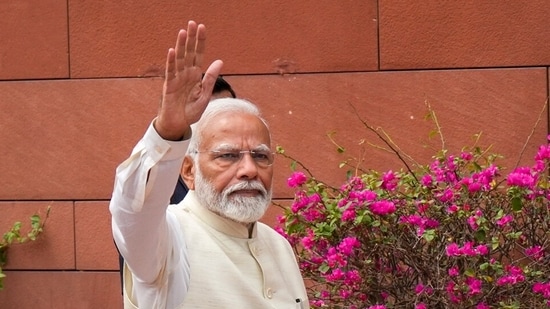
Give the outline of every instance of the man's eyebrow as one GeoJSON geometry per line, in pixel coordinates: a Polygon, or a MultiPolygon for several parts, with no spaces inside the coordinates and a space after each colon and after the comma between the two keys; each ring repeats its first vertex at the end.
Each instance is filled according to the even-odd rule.
{"type": "MultiPolygon", "coordinates": [[[[234,144],[229,144],[223,143],[225,144],[220,144],[211,149],[211,150],[216,151],[235,151],[246,150],[241,148],[234,144]]],[[[265,144],[261,144],[257,146],[250,149],[250,150],[263,151],[271,151],[270,147],[265,144]]]]}
{"type": "Polygon", "coordinates": [[[252,149],[252,150],[261,151],[271,151],[270,147],[264,144],[261,144],[259,145],[252,149]]]}

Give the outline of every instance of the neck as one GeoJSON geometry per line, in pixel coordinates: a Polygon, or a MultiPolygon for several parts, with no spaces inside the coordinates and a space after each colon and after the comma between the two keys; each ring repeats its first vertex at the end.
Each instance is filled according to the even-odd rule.
{"type": "Polygon", "coordinates": [[[248,230],[248,238],[252,238],[253,228],[254,230],[254,224],[256,223],[243,223],[248,230]]]}

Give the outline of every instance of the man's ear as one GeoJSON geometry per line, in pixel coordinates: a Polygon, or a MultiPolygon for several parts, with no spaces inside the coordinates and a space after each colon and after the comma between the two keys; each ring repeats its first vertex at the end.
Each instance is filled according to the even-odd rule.
{"type": "Polygon", "coordinates": [[[184,181],[187,186],[190,190],[195,190],[195,169],[194,160],[189,156],[185,156],[182,167],[182,172],[181,174],[184,181]]]}

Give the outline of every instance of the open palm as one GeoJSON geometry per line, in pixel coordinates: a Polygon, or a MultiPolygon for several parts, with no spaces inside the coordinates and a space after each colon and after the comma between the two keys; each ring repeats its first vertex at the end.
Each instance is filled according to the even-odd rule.
{"type": "Polygon", "coordinates": [[[161,103],[155,123],[155,127],[160,136],[168,140],[178,140],[189,134],[190,125],[199,120],[209,101],[217,77],[223,65],[222,61],[216,60],[207,69],[203,78],[201,66],[205,49],[206,29],[202,24],[197,25],[194,21],[189,21],[187,30],[179,30],[175,48],[169,48],[166,65],[166,73],[161,103]]]}

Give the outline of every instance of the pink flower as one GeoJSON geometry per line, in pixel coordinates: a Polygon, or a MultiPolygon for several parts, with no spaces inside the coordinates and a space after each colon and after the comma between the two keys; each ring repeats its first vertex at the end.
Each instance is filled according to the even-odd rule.
{"type": "Polygon", "coordinates": [[[453,204],[447,208],[447,212],[452,214],[455,213],[459,210],[458,206],[455,204],[453,204]]]}
{"type": "Polygon", "coordinates": [[[421,179],[421,184],[427,187],[431,187],[433,184],[434,180],[432,176],[428,174],[425,174],[421,179]]]}
{"type": "Polygon", "coordinates": [[[507,224],[512,221],[513,221],[513,216],[509,214],[504,216],[498,220],[497,220],[496,224],[500,226],[503,226],[507,224]]]}
{"type": "Polygon", "coordinates": [[[387,308],[383,305],[375,305],[368,307],[368,309],[385,309],[387,308]]]}
{"type": "Polygon", "coordinates": [[[481,292],[481,288],[482,284],[481,280],[479,280],[473,277],[467,277],[465,282],[469,289],[468,293],[470,294],[468,295],[473,295],[480,294],[481,292]]]}
{"type": "Polygon", "coordinates": [[[535,185],[536,181],[535,177],[532,176],[531,173],[530,169],[526,167],[518,167],[520,168],[516,168],[513,172],[508,175],[507,180],[507,184],[510,186],[516,186],[520,187],[531,188],[535,185]]]}
{"type": "Polygon", "coordinates": [[[452,267],[448,270],[448,272],[449,276],[454,277],[459,275],[459,272],[458,267],[454,266],[452,267]]]}
{"type": "Polygon", "coordinates": [[[417,295],[422,293],[424,289],[424,285],[420,283],[418,284],[417,284],[415,288],[415,292],[417,295]]]}
{"type": "Polygon", "coordinates": [[[373,213],[379,215],[386,215],[395,212],[396,208],[394,203],[389,201],[383,200],[381,201],[377,201],[370,205],[370,208],[373,213]]]}
{"type": "Polygon", "coordinates": [[[459,247],[456,243],[452,243],[448,245],[447,244],[446,251],[446,255],[449,256],[459,256],[461,253],[461,251],[459,247]]]}
{"type": "Polygon", "coordinates": [[[497,280],[497,285],[512,285],[516,284],[525,280],[525,278],[523,274],[523,270],[520,267],[511,265],[508,265],[504,268],[507,272],[507,274],[501,277],[497,280]]]}
{"type": "Polygon", "coordinates": [[[347,260],[345,259],[344,258],[342,254],[338,252],[337,251],[334,247],[331,247],[328,251],[325,257],[325,259],[329,267],[343,267],[347,265],[347,260]]]}
{"type": "Polygon", "coordinates": [[[382,181],[381,188],[382,188],[389,191],[393,191],[397,186],[398,177],[397,176],[394,172],[390,170],[382,175],[382,181]]]}
{"type": "Polygon", "coordinates": [[[480,303],[476,305],[476,309],[490,309],[490,306],[484,303],[480,303]]]}
{"type": "Polygon", "coordinates": [[[538,147],[540,148],[539,149],[534,159],[538,161],[539,160],[546,160],[550,159],[550,145],[542,145],[538,147]]]}
{"type": "Polygon", "coordinates": [[[300,186],[305,183],[307,179],[306,175],[302,172],[301,172],[297,171],[299,172],[294,172],[287,180],[287,185],[292,188],[295,188],[300,186]]]}
{"type": "Polygon", "coordinates": [[[340,290],[339,294],[343,299],[347,299],[348,298],[352,295],[352,291],[348,289],[343,289],[341,290],[340,290]]]}
{"type": "Polygon", "coordinates": [[[343,278],[344,278],[344,272],[339,268],[333,270],[331,270],[333,271],[329,274],[325,276],[325,277],[328,282],[332,282],[337,281],[343,278]]]}
{"type": "Polygon", "coordinates": [[[475,216],[470,216],[467,220],[467,222],[472,230],[476,231],[479,227],[477,223],[477,217],[475,216]]]}
{"type": "Polygon", "coordinates": [[[532,289],[534,293],[540,294],[544,295],[542,296],[547,299],[550,298],[550,282],[536,282],[535,284],[534,282],[532,289]]]}
{"type": "Polygon", "coordinates": [[[454,198],[454,194],[452,190],[448,188],[443,191],[443,192],[438,195],[440,201],[443,202],[449,202],[453,200],[454,198]]]}
{"type": "Polygon", "coordinates": [[[362,279],[359,273],[360,272],[356,270],[352,270],[345,273],[345,278],[344,283],[349,286],[351,286],[359,284],[362,282],[362,279]]]}
{"type": "Polygon", "coordinates": [[[359,248],[361,245],[359,241],[358,241],[356,237],[346,237],[346,238],[342,240],[338,246],[339,251],[344,254],[344,255],[349,256],[353,253],[353,249],[355,248],[359,248]]]}
{"type": "Polygon", "coordinates": [[[452,303],[459,303],[461,300],[455,289],[456,289],[456,285],[453,281],[449,281],[446,286],[446,288],[447,294],[452,303]]]}
{"type": "Polygon", "coordinates": [[[310,228],[307,233],[308,235],[302,238],[301,241],[302,245],[307,249],[311,249],[313,246],[315,242],[315,237],[314,233],[310,228]]]}
{"type": "Polygon", "coordinates": [[[488,246],[486,245],[479,245],[475,248],[475,252],[479,255],[487,255],[488,253],[488,246]]]}
{"type": "Polygon", "coordinates": [[[475,182],[468,185],[468,190],[470,193],[474,193],[480,191],[482,189],[482,185],[478,182],[475,182]]]}
{"type": "Polygon", "coordinates": [[[354,207],[350,206],[342,213],[341,219],[342,221],[347,222],[354,221],[356,217],[357,214],[354,207]]]}
{"type": "Polygon", "coordinates": [[[296,193],[295,199],[291,206],[291,210],[294,214],[299,212],[306,207],[309,203],[309,198],[304,191],[300,191],[296,193]]]}
{"type": "Polygon", "coordinates": [[[427,309],[427,306],[423,303],[418,303],[417,305],[416,303],[415,309],[427,309]]]}
{"type": "Polygon", "coordinates": [[[473,154],[468,152],[462,152],[460,156],[463,160],[468,161],[472,160],[473,158],[473,154]]]}
{"type": "Polygon", "coordinates": [[[312,305],[316,306],[317,307],[321,307],[325,306],[325,301],[321,300],[315,300],[315,299],[310,301],[312,305]]]}
{"type": "Polygon", "coordinates": [[[525,249],[525,253],[528,257],[529,256],[535,260],[541,260],[544,256],[544,252],[541,246],[532,246],[534,247],[527,248],[525,249]]]}
{"type": "Polygon", "coordinates": [[[363,181],[360,177],[353,177],[349,179],[347,183],[342,186],[341,186],[340,190],[343,191],[352,191],[350,192],[356,191],[360,191],[364,189],[365,185],[363,181]]]}
{"type": "Polygon", "coordinates": [[[461,247],[462,254],[463,254],[467,256],[474,256],[478,254],[474,248],[474,243],[472,242],[466,242],[462,248],[461,247]]]}

